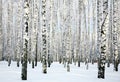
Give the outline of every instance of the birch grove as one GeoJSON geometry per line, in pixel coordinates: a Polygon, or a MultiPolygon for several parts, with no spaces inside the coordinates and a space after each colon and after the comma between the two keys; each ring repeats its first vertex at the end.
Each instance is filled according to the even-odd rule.
{"type": "Polygon", "coordinates": [[[39,64],[43,65],[42,66],[42,71],[43,75],[48,73],[47,69],[50,69],[46,67],[51,67],[52,62],[58,62],[63,65],[67,72],[71,72],[71,64],[73,64],[81,68],[80,63],[85,63],[86,69],[89,70],[89,63],[93,63],[91,64],[97,63],[98,65],[98,76],[96,77],[104,79],[105,77],[105,65],[107,62],[107,67],[110,67],[110,63],[114,65],[114,69],[117,73],[120,57],[120,30],[119,25],[120,19],[119,14],[120,16],[120,7],[119,9],[120,1],[118,0],[0,0],[0,60],[2,61],[4,60],[8,62],[8,66],[10,66],[12,61],[16,62],[17,67],[18,67],[22,66],[21,77],[22,80],[27,80],[27,64],[31,64],[32,69],[33,68],[39,64]]]}

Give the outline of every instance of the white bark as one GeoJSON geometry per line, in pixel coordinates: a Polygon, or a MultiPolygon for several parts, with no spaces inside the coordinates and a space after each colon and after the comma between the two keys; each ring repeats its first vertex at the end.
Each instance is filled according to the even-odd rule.
{"type": "MultiPolygon", "coordinates": [[[[38,32],[37,34],[38,26],[38,0],[33,0],[33,4],[32,8],[33,6],[32,15],[32,21],[33,19],[32,23],[31,36],[31,53],[32,57],[31,57],[33,62],[34,61],[36,60],[37,61],[37,36],[38,32]]],[[[37,66],[37,62],[36,63],[37,66]]]]}
{"type": "Polygon", "coordinates": [[[118,3],[117,5],[118,1],[119,0],[113,0],[113,17],[114,15],[113,20],[113,49],[114,63],[114,70],[117,71],[118,71],[118,62],[119,64],[118,57],[118,30],[117,25],[118,27],[117,23],[118,25],[117,21],[118,23],[117,19],[118,21],[117,13],[118,15],[118,3]]]}
{"type": "Polygon", "coordinates": [[[29,1],[28,0],[24,0],[24,29],[23,27],[24,31],[23,34],[24,32],[23,37],[23,47],[22,60],[22,71],[21,76],[22,80],[27,80],[27,61],[28,57],[27,59],[28,51],[28,43],[29,39],[28,34],[28,30],[29,26],[28,28],[29,24],[29,11],[30,13],[29,8],[29,1]]]}
{"type": "Polygon", "coordinates": [[[65,31],[66,35],[65,33],[66,39],[66,50],[67,64],[67,69],[68,73],[70,70],[70,66],[69,66],[71,54],[71,27],[70,22],[71,24],[71,18],[70,20],[71,16],[71,12],[70,14],[71,6],[70,8],[71,3],[70,0],[66,0],[65,3],[65,14],[66,14],[64,18],[65,27],[65,31]]]}
{"type": "Polygon", "coordinates": [[[2,35],[3,37],[2,32],[2,0],[0,2],[0,61],[2,58],[2,46],[3,40],[2,35]]]}
{"type": "MultiPolygon", "coordinates": [[[[109,18],[108,13],[108,1],[107,0],[103,0],[103,10],[102,8],[103,12],[103,18],[102,23],[99,28],[102,28],[99,30],[102,30],[98,33],[100,33],[100,39],[101,43],[100,48],[101,49],[100,56],[99,64],[98,71],[98,78],[103,78],[104,80],[105,76],[105,69],[106,55],[106,51],[107,47],[106,43],[107,37],[106,33],[108,25],[108,20],[109,22],[108,16],[109,18]]],[[[98,14],[100,14],[99,11],[98,14]]],[[[97,5],[99,6],[99,4],[97,5]]],[[[98,1],[98,3],[99,3],[99,2],[98,1]]],[[[99,8],[100,7],[98,7],[98,8],[99,8]]],[[[98,20],[99,20],[99,19],[98,18],[98,20]]],[[[99,23],[99,22],[98,21],[98,23],[99,23]]]]}
{"type": "Polygon", "coordinates": [[[16,51],[16,57],[17,61],[20,61],[21,58],[20,58],[22,54],[21,55],[22,51],[21,52],[22,46],[21,47],[22,42],[22,27],[21,29],[22,23],[22,9],[21,4],[22,6],[22,1],[19,2],[18,1],[14,7],[18,6],[17,7],[16,12],[17,10],[16,14],[15,25],[14,26],[16,30],[16,49],[15,47],[16,51]]]}
{"type": "Polygon", "coordinates": [[[42,49],[43,47],[42,52],[42,61],[43,73],[47,73],[47,62],[46,58],[47,54],[47,45],[46,47],[47,43],[46,36],[47,31],[46,26],[46,0],[42,0],[42,49]]]}
{"type": "Polygon", "coordinates": [[[7,32],[8,32],[7,37],[7,50],[8,62],[8,66],[10,66],[11,60],[11,56],[13,55],[12,50],[13,49],[12,46],[12,33],[13,21],[13,17],[12,19],[13,15],[13,5],[12,0],[11,0],[9,1],[8,2],[8,19],[7,32]]]}

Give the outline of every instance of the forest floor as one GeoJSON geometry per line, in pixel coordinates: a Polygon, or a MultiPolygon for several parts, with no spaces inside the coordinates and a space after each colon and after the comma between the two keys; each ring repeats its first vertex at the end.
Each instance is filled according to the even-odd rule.
{"type": "Polygon", "coordinates": [[[89,64],[89,68],[90,69],[86,70],[86,65],[83,63],[81,63],[81,67],[78,67],[73,64],[70,65],[70,72],[67,72],[66,68],[61,64],[60,64],[57,62],[52,63],[51,67],[49,68],[47,68],[47,74],[43,74],[42,71],[42,66],[40,62],[38,62],[38,66],[33,69],[31,64],[28,64],[28,74],[27,81],[22,81],[21,78],[21,66],[19,67],[17,67],[16,62],[12,62],[10,67],[7,66],[7,62],[5,61],[0,61],[0,82],[120,82],[120,66],[119,64],[119,68],[118,72],[115,72],[113,69],[113,65],[111,64],[112,65],[108,68],[106,65],[105,75],[105,79],[98,79],[97,77],[98,71],[96,62],[93,66],[90,62],[89,64]]]}

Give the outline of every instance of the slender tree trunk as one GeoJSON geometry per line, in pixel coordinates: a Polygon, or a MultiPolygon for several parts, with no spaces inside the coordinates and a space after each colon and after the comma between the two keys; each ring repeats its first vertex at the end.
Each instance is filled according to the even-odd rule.
{"type": "Polygon", "coordinates": [[[117,31],[118,33],[117,24],[118,16],[117,18],[118,11],[118,7],[117,6],[118,0],[113,0],[113,16],[114,14],[113,21],[113,49],[114,63],[114,70],[117,71],[118,71],[118,66],[119,62],[118,59],[119,61],[118,56],[118,39],[117,41],[118,37],[117,38],[118,34],[117,31]]]}
{"type": "Polygon", "coordinates": [[[96,40],[97,36],[96,38],[97,32],[96,33],[97,25],[97,11],[96,13],[97,9],[97,0],[92,0],[93,2],[93,6],[92,4],[93,8],[92,6],[93,10],[93,54],[92,52],[93,55],[92,60],[94,64],[94,60],[98,57],[96,57],[96,47],[97,43],[96,45],[96,40]]]}
{"type": "Polygon", "coordinates": [[[33,37],[31,37],[32,43],[31,41],[32,45],[32,58],[33,56],[32,61],[35,61],[35,66],[37,66],[37,34],[38,20],[38,0],[33,0],[33,18],[34,22],[33,20],[32,34],[31,36],[33,37]]]}
{"type": "Polygon", "coordinates": [[[46,58],[47,54],[47,50],[46,43],[47,45],[46,36],[46,31],[47,33],[46,26],[46,0],[42,0],[42,45],[43,43],[42,48],[43,46],[42,53],[42,63],[43,73],[46,74],[47,72],[47,62],[46,58]]]}
{"type": "MultiPolygon", "coordinates": [[[[50,36],[49,34],[50,42],[50,46],[49,55],[52,55],[47,57],[53,57],[53,45],[52,47],[53,43],[52,44],[53,40],[52,33],[53,27],[53,23],[52,25],[53,21],[53,0],[50,0],[50,36]]],[[[49,67],[49,64],[48,65],[49,67]]]]}
{"type": "MultiPolygon", "coordinates": [[[[120,20],[119,21],[118,19],[118,28],[117,26],[118,30],[118,54],[119,62],[118,62],[120,65],[120,27],[119,29],[120,25],[120,20]]],[[[118,6],[118,15],[117,16],[119,17],[117,18],[120,19],[120,12],[119,13],[120,9],[118,6]]],[[[118,1],[118,5],[120,5],[120,1],[118,1]]]]}
{"type": "Polygon", "coordinates": [[[38,52],[37,50],[38,46],[37,42],[38,40],[38,36],[37,38],[38,35],[37,33],[36,38],[36,49],[35,60],[35,66],[37,66],[38,57],[37,59],[38,55],[37,51],[38,52]]]}
{"type": "Polygon", "coordinates": [[[32,45],[32,37],[33,39],[32,34],[32,29],[34,26],[33,25],[34,21],[33,17],[34,19],[33,8],[33,4],[34,0],[30,0],[29,3],[29,8],[30,6],[29,11],[30,11],[29,15],[30,13],[29,18],[30,19],[29,22],[28,28],[29,26],[28,31],[29,40],[28,45],[28,51],[29,51],[27,56],[29,64],[33,63],[32,62],[32,57],[33,59],[32,54],[32,48],[33,50],[32,45]]]}
{"type": "Polygon", "coordinates": [[[82,6],[83,3],[82,0],[78,0],[79,5],[78,3],[79,7],[78,5],[79,13],[79,22],[78,35],[78,51],[79,49],[78,53],[79,51],[78,62],[78,67],[80,67],[80,58],[81,52],[80,54],[81,50],[80,52],[81,48],[81,45],[80,47],[81,41],[81,15],[82,11],[81,13],[82,9],[83,4],[82,6]]]}
{"type": "Polygon", "coordinates": [[[0,60],[2,60],[2,40],[3,42],[2,38],[3,40],[2,35],[2,0],[0,2],[0,60]]]}
{"type": "Polygon", "coordinates": [[[113,39],[112,31],[113,23],[113,0],[109,0],[109,12],[108,10],[109,14],[109,24],[108,35],[109,33],[108,40],[108,54],[107,67],[110,67],[110,64],[112,60],[113,46],[112,42],[113,42],[112,38],[113,39]]]}
{"type": "Polygon", "coordinates": [[[16,24],[16,28],[17,26],[16,30],[17,34],[16,32],[16,39],[17,37],[16,42],[16,57],[17,63],[17,67],[19,67],[20,58],[21,54],[21,24],[22,26],[21,22],[21,19],[22,15],[21,17],[22,13],[21,15],[22,11],[22,6],[21,8],[22,4],[21,6],[22,2],[20,0],[17,5],[18,9],[17,11],[17,15],[16,19],[17,17],[16,24]]]}
{"type": "MultiPolygon", "coordinates": [[[[97,0],[97,52],[98,56],[101,56],[100,55],[100,43],[101,41],[100,40],[101,28],[102,14],[101,4],[102,4],[101,0],[97,0]]],[[[98,72],[100,69],[100,58],[98,57],[98,72]]],[[[99,79],[101,75],[101,74],[99,71],[98,76],[99,79]]]]}
{"type": "Polygon", "coordinates": [[[29,1],[28,0],[24,0],[24,32],[23,39],[24,37],[23,48],[22,61],[22,72],[21,76],[22,80],[27,80],[27,60],[28,50],[27,52],[28,48],[28,39],[29,41],[28,36],[28,30],[29,26],[28,28],[29,22],[28,23],[29,19],[29,1]]]}
{"type": "MultiPolygon", "coordinates": [[[[105,76],[105,69],[106,55],[106,46],[107,48],[106,43],[106,37],[107,39],[106,35],[106,31],[108,19],[108,0],[103,0],[103,18],[102,25],[100,25],[101,30],[100,33],[101,35],[100,36],[101,44],[100,49],[101,47],[100,58],[98,70],[98,78],[103,78],[104,80],[105,76]]],[[[98,1],[98,3],[99,3],[99,0],[98,1]]],[[[99,4],[98,4],[98,5],[99,5],[99,4]]]]}
{"type": "Polygon", "coordinates": [[[8,22],[7,33],[8,31],[7,40],[7,50],[8,62],[8,66],[10,66],[11,62],[11,56],[13,55],[12,52],[12,37],[11,39],[12,35],[12,30],[13,18],[12,20],[13,14],[13,7],[12,3],[13,5],[12,0],[11,0],[9,1],[8,2],[8,22]]]}
{"type": "Polygon", "coordinates": [[[71,17],[70,11],[70,7],[71,3],[70,0],[65,0],[65,6],[64,4],[65,8],[65,13],[67,14],[64,15],[65,19],[64,17],[65,27],[65,31],[66,35],[65,33],[66,39],[66,50],[67,64],[67,72],[70,72],[70,64],[69,66],[70,62],[71,50],[71,26],[70,25],[71,21],[70,17],[71,17]]]}

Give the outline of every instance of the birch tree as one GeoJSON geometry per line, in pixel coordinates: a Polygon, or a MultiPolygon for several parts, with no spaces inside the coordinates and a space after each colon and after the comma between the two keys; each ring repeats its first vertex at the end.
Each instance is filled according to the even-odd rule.
{"type": "MultiPolygon", "coordinates": [[[[63,39],[62,37],[62,48],[63,60],[64,67],[66,67],[66,50],[65,43],[66,45],[65,34],[65,23],[64,25],[65,21],[65,15],[64,17],[65,13],[65,0],[62,0],[64,1],[60,4],[64,6],[62,6],[63,12],[63,13],[61,13],[62,17],[61,21],[62,19],[62,26],[63,24],[62,28],[63,26],[62,33],[63,31],[62,35],[63,39]]],[[[62,10],[60,11],[62,12],[62,10]]]]}
{"type": "MultiPolygon", "coordinates": [[[[103,12],[102,10],[103,14],[103,18],[102,23],[99,28],[102,30],[99,31],[100,35],[100,39],[101,43],[100,48],[101,52],[100,50],[100,56],[98,70],[98,78],[103,78],[104,80],[105,76],[105,69],[106,55],[106,40],[107,36],[106,38],[106,32],[107,24],[106,24],[108,21],[108,0],[103,0],[103,10],[102,8],[103,12]]],[[[98,0],[98,4],[97,5],[99,6],[100,2],[99,0],[98,0]]],[[[100,14],[99,11],[98,13],[100,14]]],[[[99,7],[97,7],[99,8],[101,7],[99,7]]],[[[100,9],[98,9],[98,10],[99,10],[100,9]]],[[[98,19],[99,21],[99,18],[98,19]]]]}
{"type": "Polygon", "coordinates": [[[28,0],[24,0],[24,29],[23,27],[24,31],[23,39],[24,37],[23,46],[22,60],[22,72],[21,76],[22,80],[27,80],[27,60],[28,50],[27,52],[28,48],[28,39],[29,41],[28,36],[28,30],[29,26],[28,28],[29,22],[29,1],[28,0]]]}
{"type": "Polygon", "coordinates": [[[86,16],[86,28],[85,26],[86,30],[85,28],[86,32],[86,37],[85,35],[86,39],[85,37],[86,43],[85,42],[86,50],[86,60],[85,61],[86,65],[86,69],[88,69],[89,58],[90,54],[90,28],[91,24],[90,26],[91,20],[90,22],[91,18],[91,15],[90,17],[91,13],[90,11],[91,11],[90,7],[91,9],[90,4],[90,0],[87,0],[86,9],[86,14],[85,12],[86,16]]]}
{"type": "Polygon", "coordinates": [[[47,52],[47,49],[46,44],[47,46],[46,34],[47,30],[46,29],[46,0],[42,0],[42,13],[41,11],[42,15],[42,49],[43,47],[42,52],[42,66],[44,75],[46,72],[47,74],[47,62],[46,58],[47,54],[46,56],[47,52]]]}
{"type": "Polygon", "coordinates": [[[80,67],[80,63],[81,59],[80,61],[81,51],[81,19],[82,21],[81,17],[83,17],[81,15],[83,7],[83,1],[82,0],[78,0],[79,5],[78,3],[79,15],[79,21],[78,34],[78,50],[79,48],[78,54],[79,52],[78,61],[78,67],[80,67]]]}
{"type": "Polygon", "coordinates": [[[66,0],[65,3],[65,11],[66,9],[65,16],[65,27],[66,31],[65,29],[66,35],[66,50],[67,64],[67,70],[69,73],[70,69],[70,65],[69,67],[71,53],[71,30],[70,21],[71,23],[70,19],[71,21],[70,16],[71,16],[70,13],[70,2],[71,4],[70,0],[66,0]]]}
{"type": "Polygon", "coordinates": [[[113,0],[109,0],[108,9],[109,7],[108,12],[109,18],[109,22],[108,35],[108,54],[107,52],[108,55],[106,59],[107,61],[107,67],[110,67],[110,63],[112,60],[113,54],[112,56],[113,51],[111,50],[113,50],[113,46],[112,41],[113,43],[113,39],[112,35],[113,37],[112,33],[113,21],[113,0]]]}
{"type": "Polygon", "coordinates": [[[118,12],[118,6],[117,8],[118,4],[117,6],[118,0],[113,0],[113,48],[114,62],[114,70],[117,71],[118,71],[118,63],[119,65],[118,56],[118,32],[117,34],[118,30],[117,27],[118,25],[117,24],[118,20],[117,22],[118,18],[117,16],[118,12]]]}
{"type": "Polygon", "coordinates": [[[12,0],[11,0],[9,1],[8,2],[8,9],[7,7],[8,11],[8,20],[7,33],[8,31],[7,40],[7,51],[8,61],[8,65],[9,67],[11,63],[12,49],[12,43],[11,45],[12,41],[12,30],[13,20],[12,16],[13,18],[13,7],[12,3],[13,5],[12,0]]]}
{"type": "Polygon", "coordinates": [[[32,62],[34,68],[34,64],[33,64],[35,60],[35,66],[37,66],[37,36],[38,32],[37,34],[38,20],[38,0],[33,0],[33,4],[35,4],[31,7],[33,7],[33,14],[32,12],[33,18],[33,19],[32,23],[33,21],[32,25],[33,23],[32,27],[31,31],[32,29],[31,33],[32,31],[31,36],[31,48],[32,62]]]}
{"type": "Polygon", "coordinates": [[[22,43],[22,28],[21,30],[22,22],[22,5],[21,7],[22,2],[21,1],[17,2],[17,3],[14,7],[17,5],[17,14],[16,12],[17,16],[16,18],[17,18],[15,23],[17,24],[15,24],[16,28],[16,38],[17,36],[16,41],[16,55],[17,65],[19,68],[19,64],[21,57],[20,59],[21,55],[22,49],[21,51],[22,47],[21,45],[22,43]]]}
{"type": "Polygon", "coordinates": [[[52,62],[51,61],[51,57],[53,56],[52,53],[52,27],[53,29],[52,25],[53,15],[52,17],[53,13],[52,15],[53,11],[53,0],[49,0],[51,1],[47,1],[47,6],[46,4],[47,7],[46,12],[47,16],[45,17],[48,19],[46,19],[48,23],[47,24],[47,28],[48,26],[47,30],[48,34],[47,32],[47,60],[48,66],[49,68],[52,62]]]}
{"type": "MultiPolygon", "coordinates": [[[[27,56],[29,64],[31,64],[32,60],[34,57],[32,59],[32,27],[35,27],[33,25],[34,21],[33,23],[34,19],[33,21],[34,16],[33,11],[33,4],[34,0],[30,0],[29,3],[29,11],[32,11],[28,13],[30,14],[29,17],[29,23],[28,28],[29,26],[28,31],[28,35],[29,39],[28,46],[28,56],[27,56]]],[[[31,65],[33,66],[33,64],[31,65]]],[[[32,67],[32,68],[33,68],[34,67],[32,67]]]]}
{"type": "Polygon", "coordinates": [[[96,5],[97,7],[96,2],[98,0],[92,0],[92,4],[91,2],[92,6],[92,13],[91,11],[92,15],[92,19],[91,19],[93,24],[91,24],[92,26],[91,41],[91,47],[90,60],[92,63],[93,65],[96,57],[95,48],[96,50],[96,25],[97,27],[96,22],[96,17],[97,19],[96,12],[97,12],[96,8],[97,10],[96,5]]]}
{"type": "MultiPolygon", "coordinates": [[[[119,44],[118,49],[119,61],[120,64],[120,27],[119,29],[120,23],[120,16],[119,18],[120,14],[120,8],[118,6],[118,28],[117,26],[118,30],[118,46],[119,44]]],[[[118,1],[118,5],[120,5],[120,1],[118,1]]]]}
{"type": "Polygon", "coordinates": [[[54,40],[53,33],[53,28],[54,30],[53,23],[53,0],[50,0],[50,53],[53,57],[54,52],[53,54],[54,51],[52,50],[54,49],[53,44],[53,38],[54,40]]]}
{"type": "Polygon", "coordinates": [[[74,53],[74,62],[75,66],[78,58],[78,45],[77,47],[78,43],[78,20],[75,18],[79,18],[77,16],[78,11],[77,13],[78,7],[78,5],[76,0],[74,0],[73,3],[73,17],[74,15],[73,20],[73,24],[72,22],[74,29],[75,27],[74,31],[74,35],[73,33],[74,37],[73,40],[74,38],[74,43],[73,41],[74,45],[73,44],[74,47],[74,51],[73,49],[74,53]]]}
{"type": "Polygon", "coordinates": [[[0,61],[2,58],[2,40],[3,42],[2,33],[2,0],[0,2],[0,61]]]}
{"type": "Polygon", "coordinates": [[[4,59],[6,60],[7,58],[7,23],[8,19],[7,21],[8,17],[7,11],[8,13],[7,8],[8,4],[7,6],[8,2],[5,1],[7,0],[3,1],[2,0],[2,4],[5,4],[1,6],[4,6],[1,8],[5,8],[2,10],[3,15],[2,13],[2,26],[3,40],[3,46],[2,44],[3,48],[2,50],[3,58],[4,59]],[[4,18],[4,19],[3,20],[3,18],[4,18]]]}
{"type": "Polygon", "coordinates": [[[83,21],[84,26],[82,27],[84,27],[83,32],[83,39],[84,43],[83,41],[83,46],[84,50],[83,48],[84,60],[85,64],[87,64],[86,60],[87,60],[88,55],[87,54],[87,39],[86,41],[87,37],[87,16],[86,11],[87,13],[86,3],[84,3],[84,7],[82,8],[84,8],[83,12],[84,16],[83,15],[84,19],[84,23],[83,21]]]}

